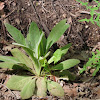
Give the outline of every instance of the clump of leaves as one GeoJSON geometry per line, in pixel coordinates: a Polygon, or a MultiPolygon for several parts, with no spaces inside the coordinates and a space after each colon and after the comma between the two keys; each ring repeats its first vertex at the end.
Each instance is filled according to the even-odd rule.
{"type": "Polygon", "coordinates": [[[96,0],[94,0],[97,4],[97,6],[96,7],[90,6],[89,7],[88,2],[83,2],[79,0],[76,1],[80,2],[83,6],[87,6],[85,7],[90,10],[90,15],[91,15],[90,19],[85,18],[85,19],[80,20],[80,21],[84,21],[89,22],[89,21],[94,24],[95,24],[95,21],[100,28],[100,13],[96,11],[99,10],[100,4],[100,2],[96,0]],[[96,18],[94,18],[94,15],[96,15],[96,18]]]}
{"type": "Polygon", "coordinates": [[[93,51],[92,54],[92,58],[89,58],[88,62],[84,65],[82,70],[80,70],[80,73],[82,73],[82,72],[87,70],[87,67],[95,68],[95,69],[92,75],[95,76],[98,71],[99,71],[100,67],[100,51],[98,50],[96,50],[97,54],[96,55],[93,51]]]}
{"type": "MultiPolygon", "coordinates": [[[[59,61],[64,54],[66,54],[71,45],[72,44],[68,44],[61,48],[56,50],[51,57],[51,58],[47,56],[49,56],[51,51],[49,51],[50,47],[57,41],[66,30],[69,26],[69,24],[66,24],[66,20],[62,20],[53,28],[49,35],[47,39],[46,39],[43,31],[39,30],[39,29],[36,23],[32,22],[29,28],[29,31],[26,38],[24,38],[23,34],[17,29],[14,27],[8,24],[5,24],[6,27],[11,36],[12,36],[17,43],[12,43],[15,45],[19,46],[23,48],[27,55],[26,55],[21,51],[17,48],[12,49],[11,52],[13,56],[14,57],[8,56],[0,56],[0,60],[3,62],[0,62],[0,67],[3,68],[15,69],[20,70],[20,68],[27,70],[31,73],[32,73],[32,76],[24,75],[14,75],[9,79],[7,83],[7,87],[13,90],[20,90],[22,99],[26,99],[31,97],[31,96],[35,94],[40,97],[45,97],[47,94],[47,89],[52,95],[61,97],[64,96],[64,91],[61,86],[57,83],[49,79],[48,77],[52,76],[53,73],[53,76],[56,69],[58,72],[58,74],[63,73],[63,69],[65,74],[66,75],[70,77],[68,78],[72,78],[71,75],[71,73],[67,70],[65,69],[68,69],[78,64],[79,64],[80,61],[77,59],[69,59],[59,63],[58,61],[59,61]],[[47,59],[47,57],[49,58],[51,59],[47,59]]],[[[63,74],[62,75],[63,77],[63,74]]]]}

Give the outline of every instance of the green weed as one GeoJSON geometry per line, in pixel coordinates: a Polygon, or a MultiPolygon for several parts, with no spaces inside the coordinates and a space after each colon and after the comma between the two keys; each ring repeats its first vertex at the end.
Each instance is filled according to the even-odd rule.
{"type": "Polygon", "coordinates": [[[90,10],[90,15],[91,15],[90,19],[84,18],[86,19],[82,19],[79,21],[84,21],[89,22],[89,21],[93,24],[97,23],[96,24],[100,27],[100,13],[96,11],[98,10],[100,6],[100,2],[96,0],[94,0],[97,4],[97,6],[96,7],[90,6],[89,7],[88,2],[83,2],[79,0],[75,0],[79,2],[84,6],[86,6],[86,8],[90,10]],[[96,15],[96,18],[94,18],[94,15],[96,15]]]}
{"type": "Polygon", "coordinates": [[[87,70],[87,67],[95,68],[95,71],[93,72],[93,76],[97,75],[96,74],[100,69],[100,51],[98,50],[96,50],[97,54],[96,55],[93,51],[92,54],[92,58],[89,58],[88,62],[84,65],[82,70],[80,70],[80,73],[82,73],[82,72],[87,70]]]}
{"type": "Polygon", "coordinates": [[[20,90],[22,99],[27,99],[31,97],[32,95],[36,95],[40,97],[45,97],[47,94],[47,89],[52,95],[62,97],[64,96],[64,91],[61,86],[57,83],[47,78],[55,74],[52,73],[56,71],[58,75],[64,71],[64,74],[61,75],[66,76],[67,76],[71,79],[72,79],[71,74],[67,69],[68,69],[78,64],[79,64],[80,61],[77,59],[69,59],[59,63],[58,61],[60,60],[62,56],[66,54],[71,45],[72,44],[68,44],[61,48],[56,50],[50,58],[50,55],[51,51],[49,51],[50,47],[56,42],[67,29],[69,26],[69,24],[66,24],[66,20],[62,20],[52,29],[47,39],[46,39],[43,31],[39,30],[39,29],[36,23],[32,22],[29,28],[29,31],[26,38],[24,38],[23,34],[17,29],[14,27],[6,23],[5,25],[7,29],[10,34],[14,39],[17,43],[13,43],[14,45],[22,47],[24,51],[25,51],[27,55],[26,55],[21,51],[17,48],[12,49],[11,52],[13,56],[0,56],[0,60],[3,62],[0,62],[0,67],[2,68],[15,69],[20,70],[20,68],[21,68],[30,72],[31,74],[32,72],[32,76],[24,75],[14,75],[9,79],[7,83],[7,87],[13,90],[20,90]]]}

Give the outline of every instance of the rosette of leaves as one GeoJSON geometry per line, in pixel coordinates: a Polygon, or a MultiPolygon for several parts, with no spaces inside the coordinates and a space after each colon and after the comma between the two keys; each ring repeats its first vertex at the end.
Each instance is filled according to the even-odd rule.
{"type": "Polygon", "coordinates": [[[95,51],[97,52],[96,55],[93,51],[92,54],[92,58],[89,58],[88,62],[84,65],[82,70],[80,70],[80,74],[81,73],[87,70],[87,67],[90,67],[95,69],[92,75],[95,76],[96,74],[100,69],[100,51],[98,50],[95,51]]]}
{"type": "MultiPolygon", "coordinates": [[[[29,31],[25,39],[23,35],[18,29],[6,23],[5,25],[7,29],[10,34],[14,39],[17,43],[12,43],[15,45],[22,47],[25,52],[28,55],[26,55],[21,51],[17,48],[12,49],[11,52],[13,56],[0,56],[0,60],[3,62],[0,62],[0,67],[3,68],[15,69],[20,70],[20,68],[21,68],[28,71],[32,74],[31,76],[25,75],[14,75],[9,79],[7,83],[7,87],[13,90],[20,90],[22,99],[26,99],[31,97],[34,94],[40,97],[45,97],[47,94],[47,89],[52,95],[62,97],[64,96],[64,91],[61,86],[57,83],[47,78],[49,77],[53,74],[50,74],[54,72],[57,70],[59,75],[59,73],[61,73],[67,69],[68,69],[78,64],[79,64],[80,61],[77,59],[69,59],[62,62],[58,62],[64,54],[66,54],[71,45],[72,44],[68,44],[61,48],[56,50],[50,58],[50,52],[49,50],[52,45],[56,42],[67,29],[69,26],[69,24],[66,24],[66,20],[62,20],[52,29],[47,39],[45,37],[44,32],[40,30],[35,22],[32,22],[29,28],[29,31]],[[48,57],[49,59],[46,58],[48,57]]],[[[65,75],[69,76],[72,74],[67,70],[65,74],[65,75]]]]}
{"type": "Polygon", "coordinates": [[[79,20],[80,21],[84,21],[89,22],[89,21],[93,24],[97,23],[97,24],[100,28],[100,13],[98,12],[96,11],[98,11],[100,6],[100,2],[96,0],[94,0],[97,4],[97,6],[96,7],[90,6],[89,7],[88,2],[83,2],[79,0],[76,1],[80,2],[84,7],[85,5],[88,11],[89,8],[90,12],[90,16],[91,15],[90,19],[87,19],[87,18],[79,20]],[[94,15],[96,15],[96,18],[94,18],[94,15]]]}

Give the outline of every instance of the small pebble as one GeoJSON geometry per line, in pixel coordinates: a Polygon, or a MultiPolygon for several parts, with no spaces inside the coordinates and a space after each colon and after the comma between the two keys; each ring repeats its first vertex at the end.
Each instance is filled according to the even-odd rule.
{"type": "Polygon", "coordinates": [[[87,25],[85,26],[86,30],[89,26],[87,25]]]}

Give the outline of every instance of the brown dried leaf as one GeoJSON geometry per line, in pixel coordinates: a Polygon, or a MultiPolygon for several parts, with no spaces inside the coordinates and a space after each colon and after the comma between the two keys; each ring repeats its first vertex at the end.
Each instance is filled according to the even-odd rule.
{"type": "Polygon", "coordinates": [[[100,86],[96,92],[98,98],[100,98],[100,86]]]}
{"type": "Polygon", "coordinates": [[[73,97],[77,96],[77,89],[73,87],[73,88],[68,87],[70,86],[65,86],[63,87],[65,94],[66,92],[68,96],[73,97]]]}
{"type": "Polygon", "coordinates": [[[1,11],[4,7],[4,2],[0,2],[0,9],[1,11]]]}

